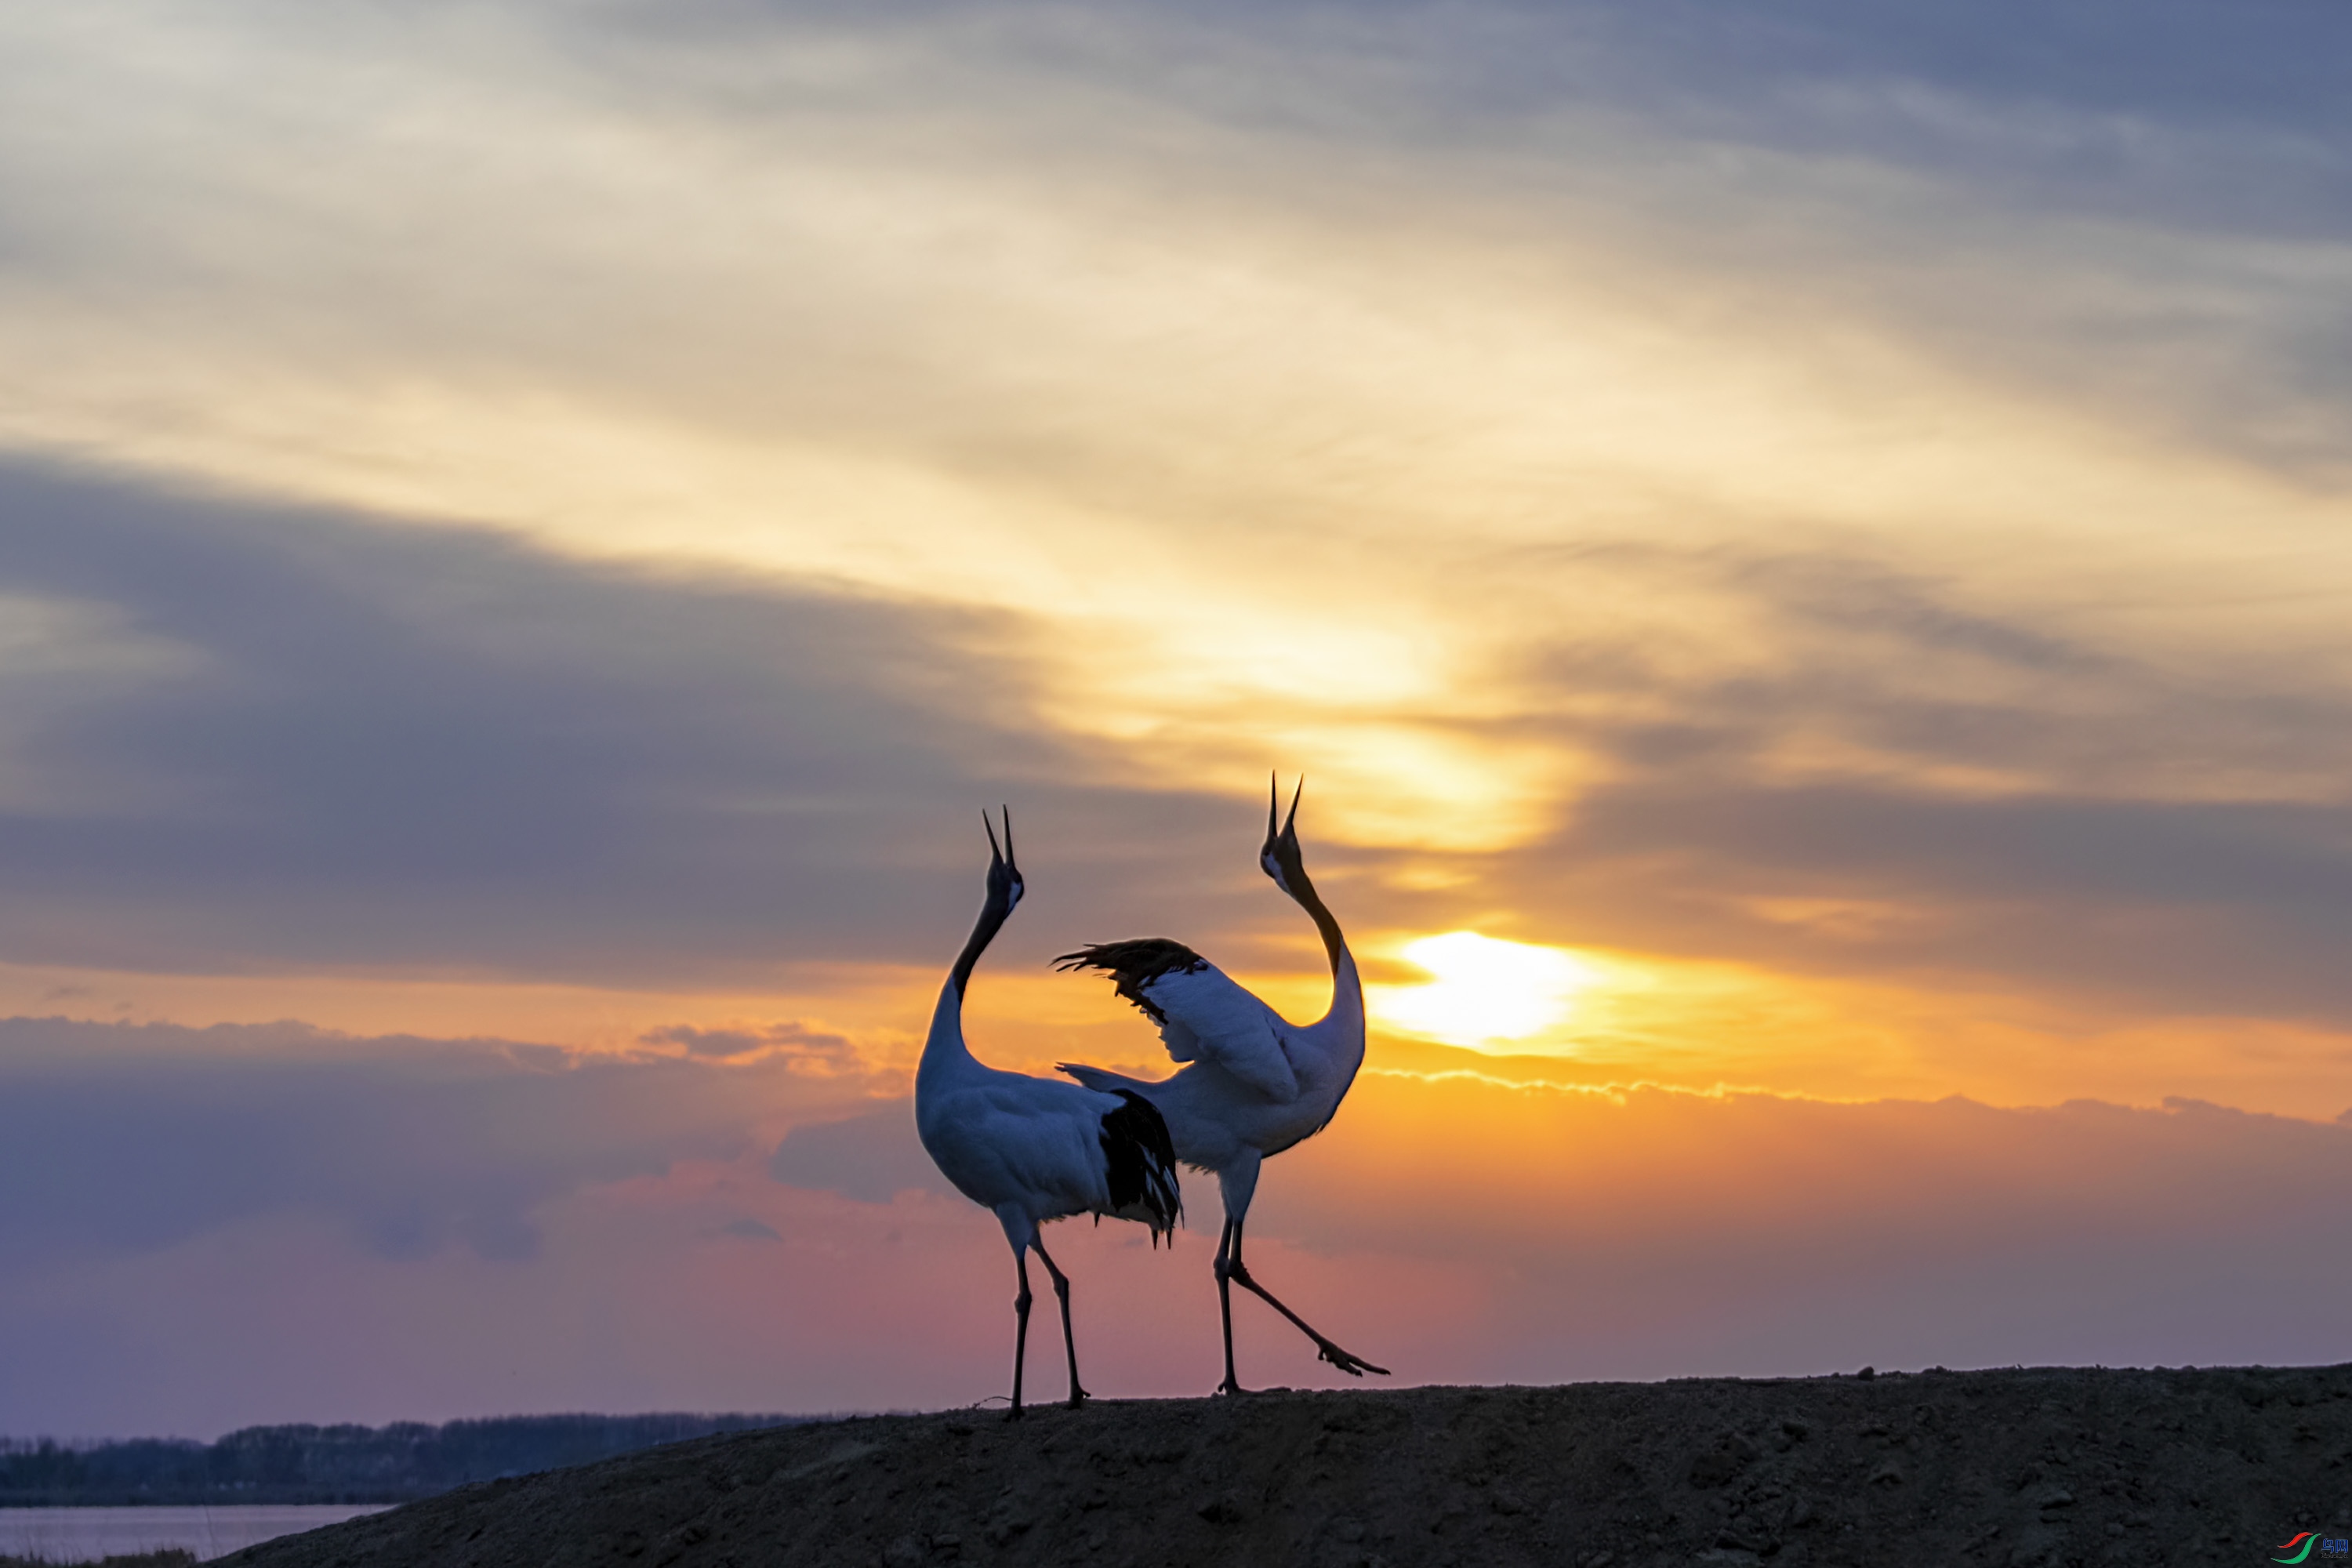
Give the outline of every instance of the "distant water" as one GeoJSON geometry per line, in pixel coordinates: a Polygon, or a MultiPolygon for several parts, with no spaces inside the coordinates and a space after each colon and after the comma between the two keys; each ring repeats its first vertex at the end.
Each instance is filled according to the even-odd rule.
{"type": "Polygon", "coordinates": [[[102,1507],[0,1508],[0,1554],[39,1557],[57,1563],[94,1562],[105,1556],[183,1547],[206,1561],[261,1542],[307,1531],[382,1510],[385,1505],[246,1505],[208,1507],[102,1507]]]}

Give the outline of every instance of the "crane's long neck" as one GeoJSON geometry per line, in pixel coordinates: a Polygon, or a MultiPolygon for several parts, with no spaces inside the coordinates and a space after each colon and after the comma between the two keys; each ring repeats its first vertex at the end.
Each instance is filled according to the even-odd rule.
{"type": "Polygon", "coordinates": [[[1347,953],[1345,940],[1336,918],[1332,915],[1302,869],[1294,874],[1297,885],[1295,889],[1286,885],[1286,889],[1313,921],[1327,950],[1327,955],[1336,980],[1340,970],[1342,959],[1347,953]]]}
{"type": "Polygon", "coordinates": [[[966,1065],[977,1066],[963,1038],[960,1021],[963,997],[979,958],[1003,924],[1011,910],[991,900],[984,907],[969,939],[955,962],[939,996],[916,1078],[919,1099],[928,1086],[966,1065]]]}
{"type": "Polygon", "coordinates": [[[1010,913],[1009,907],[1000,906],[992,898],[984,906],[971,935],[951,968],[950,981],[959,1005],[979,958],[1004,923],[1010,913]]]}
{"type": "Polygon", "coordinates": [[[1323,1023],[1336,1026],[1351,1026],[1360,1038],[1363,1026],[1363,1005],[1360,978],[1339,926],[1301,868],[1281,884],[1313,921],[1325,945],[1333,977],[1333,999],[1323,1023]]]}

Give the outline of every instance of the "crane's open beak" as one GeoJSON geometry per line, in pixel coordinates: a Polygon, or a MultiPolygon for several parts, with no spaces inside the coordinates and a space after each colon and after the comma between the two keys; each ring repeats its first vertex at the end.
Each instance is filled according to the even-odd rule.
{"type": "Polygon", "coordinates": [[[1300,854],[1296,831],[1296,818],[1303,794],[1304,777],[1300,777],[1286,820],[1280,814],[1278,774],[1270,780],[1267,835],[1261,850],[1261,867],[1286,890],[1290,886],[1289,870],[1300,868],[1300,854]]]}
{"type": "Polygon", "coordinates": [[[1295,823],[1300,799],[1303,795],[1304,776],[1299,779],[1287,818],[1276,825],[1279,809],[1278,788],[1278,773],[1269,776],[1269,805],[1265,851],[1270,853],[1277,843],[1286,839],[1295,839],[1295,823]]]}

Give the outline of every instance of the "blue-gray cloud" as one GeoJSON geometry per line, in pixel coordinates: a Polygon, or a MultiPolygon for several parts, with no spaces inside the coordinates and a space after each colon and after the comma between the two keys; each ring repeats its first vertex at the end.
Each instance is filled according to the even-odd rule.
{"type": "Polygon", "coordinates": [[[296,1213],[329,1218],[378,1256],[418,1258],[457,1246],[489,1258],[523,1259],[537,1250],[539,1207],[589,1184],[663,1172],[681,1159],[721,1157],[747,1148],[761,1113],[845,1095],[794,1078],[789,1063],[722,1068],[673,1059],[588,1058],[499,1042],[342,1037],[291,1024],[202,1028],[0,1019],[0,1248],[21,1265],[61,1252],[159,1250],[254,1217],[296,1213]]]}
{"type": "Polygon", "coordinates": [[[718,1234],[743,1240],[774,1242],[782,1240],[782,1234],[773,1227],[757,1220],[744,1217],[730,1221],[718,1228],[718,1234]]]}
{"type": "MultiPolygon", "coordinates": [[[[686,5],[606,7],[573,36],[583,55],[619,73],[658,60],[679,67],[821,37],[865,38],[865,88],[887,91],[927,42],[954,45],[971,69],[948,90],[976,103],[1010,78],[1120,91],[1234,128],[1340,144],[1538,150],[1562,118],[1601,110],[1677,140],[1832,156],[1934,172],[2052,208],[2291,234],[2341,234],[2352,218],[2352,107],[2342,91],[2339,63],[2352,49],[2352,22],[2339,6],[2281,0],[2242,5],[2217,0],[2099,0],[2057,8],[2023,0],[1957,7],[1920,1],[1785,0],[1732,8],[1690,0],[1636,5],[1604,0],[1378,3],[1176,5],[1150,1],[1089,7],[1082,21],[1056,5],[909,4],[858,8],[795,0],[697,0],[686,5]],[[601,57],[599,42],[625,38],[627,53],[601,57]]],[[[745,95],[733,107],[759,114],[761,100],[745,95]]]]}
{"type": "MultiPolygon", "coordinates": [[[[2298,230],[2341,226],[2343,204],[2317,211],[2309,198],[2344,187],[2346,133],[2352,121],[2336,67],[2352,47],[2352,22],[2339,7],[2282,2],[2237,6],[2209,0],[2106,1],[2057,7],[2015,0],[1958,8],[1921,3],[1872,5],[1864,0],[1787,0],[1730,11],[1694,0],[1654,5],[1582,5],[1549,12],[1580,18],[1641,67],[1633,79],[1683,83],[1663,111],[1807,150],[1837,150],[1997,176],[2095,211],[2159,208],[2298,230]],[[2246,145],[2225,165],[2201,138],[2260,138],[2273,155],[2266,172],[2246,145]],[[2257,174],[2250,188],[2227,174],[2257,174]]],[[[1614,91],[1632,97],[1623,75],[1614,91]]]]}
{"type": "MultiPolygon", "coordinates": [[[[1087,787],[1082,757],[1030,718],[1020,625],[1004,616],[826,594],[777,583],[585,566],[499,537],[172,497],[90,479],[0,469],[0,592],[79,616],[80,654],[0,675],[39,688],[5,738],[13,791],[0,795],[0,952],[14,961],[195,971],[342,963],[418,963],[606,982],[756,976],[790,959],[947,961],[978,897],[981,805],[1016,801],[1034,882],[1069,916],[1213,840],[1231,871],[1195,908],[1251,889],[1249,809],[1200,795],[1087,787]],[[1097,875],[1059,876],[1073,844],[1097,875]]],[[[1014,962],[1041,961],[1059,936],[1030,917],[1007,940],[1014,962]]]]}
{"type": "Polygon", "coordinates": [[[916,1135],[911,1100],[902,1099],[848,1119],[802,1125],[788,1132],[770,1159],[769,1173],[785,1184],[835,1193],[864,1203],[887,1203],[899,1192],[915,1191],[951,1196],[956,1193],[932,1163],[916,1135]]]}
{"type": "Polygon", "coordinates": [[[2352,984],[2341,958],[2352,928],[2352,806],[2137,802],[2054,795],[1990,801],[1832,786],[1783,789],[1674,787],[1654,784],[1648,791],[1611,791],[1591,801],[1575,834],[1543,861],[1555,873],[1575,866],[1630,929],[1647,927],[1661,938],[1800,967],[1970,973],[2062,991],[2097,992],[2144,1011],[2309,1018],[2340,1027],[2352,1024],[2352,984]],[[1831,934],[1775,925],[1741,910],[1741,900],[1848,900],[1908,909],[1919,918],[1831,934]]]}

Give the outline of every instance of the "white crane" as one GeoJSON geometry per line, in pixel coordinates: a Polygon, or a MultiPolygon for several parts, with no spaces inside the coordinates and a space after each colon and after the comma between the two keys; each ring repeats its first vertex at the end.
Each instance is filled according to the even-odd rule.
{"type": "Polygon", "coordinates": [[[1049,1273],[1059,1301],[1069,1370],[1069,1405],[1076,1408],[1087,1397],[1079,1381],[1071,1321],[1068,1280],[1041,1245],[1041,1225],[1083,1212],[1146,1223],[1156,1245],[1181,1215],[1179,1181],[1169,1133],[1160,1113],[1141,1094],[1115,1089],[1105,1091],[989,1068],[972,1058],[963,1039],[960,1013],[973,966],[1024,894],[1007,812],[1002,851],[989,825],[992,855],[982,910],[940,994],[917,1074],[914,1101],[919,1138],[943,1174],[965,1195],[995,1214],[1016,1257],[1016,1352],[1010,1418],[1021,1416],[1026,1330],[1032,1300],[1025,1255],[1034,1249],[1049,1273]]]}
{"type": "Polygon", "coordinates": [[[1217,1175],[1225,1218],[1214,1262],[1223,1330],[1224,1375],[1220,1393],[1241,1394],[1234,1364],[1230,1288],[1235,1282],[1257,1295],[1316,1342],[1321,1359],[1353,1375],[1388,1371],[1343,1351],[1252,1279],[1243,1261],[1244,1229],[1262,1162],[1319,1131],[1334,1116],[1362,1061],[1366,1038],[1361,982],[1338,923],[1318,895],[1304,868],[1295,826],[1303,778],[1287,818],[1277,831],[1278,794],[1270,795],[1267,836],[1259,856],[1262,868],[1314,920],[1332,967],[1333,998],[1325,1016],[1311,1025],[1293,1025],[1190,948],[1167,938],[1148,938],[1088,946],[1055,961],[1064,971],[1095,968],[1112,975],[1117,991],[1155,1021],[1171,1059],[1185,1066],[1166,1080],[1143,1081],[1089,1066],[1059,1063],[1060,1069],[1092,1089],[1143,1094],[1164,1116],[1180,1161],[1217,1175]]]}

